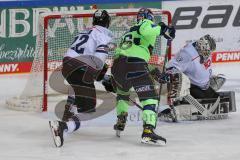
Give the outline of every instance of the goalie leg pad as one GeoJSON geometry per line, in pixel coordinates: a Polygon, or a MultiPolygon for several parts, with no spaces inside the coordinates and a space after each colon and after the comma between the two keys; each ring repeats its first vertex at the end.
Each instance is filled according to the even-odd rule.
{"type": "Polygon", "coordinates": [[[199,87],[195,85],[191,84],[190,93],[194,98],[199,99],[215,98],[219,97],[219,94],[214,90],[210,87],[208,89],[204,90],[199,87]]]}
{"type": "Polygon", "coordinates": [[[229,102],[229,112],[236,112],[236,107],[235,92],[233,91],[228,91],[226,92],[218,92],[218,93],[220,96],[222,100],[222,101],[227,102],[229,102]]]}
{"type": "Polygon", "coordinates": [[[169,86],[169,96],[175,100],[181,99],[185,96],[190,94],[189,90],[190,86],[190,81],[189,79],[185,74],[181,73],[176,73],[171,76],[171,84],[169,86]]]}
{"type": "Polygon", "coordinates": [[[225,119],[228,117],[229,109],[229,103],[226,98],[211,98],[207,99],[195,99],[201,106],[203,108],[198,108],[192,104],[187,103],[189,102],[184,101],[180,101],[177,103],[175,103],[175,107],[177,112],[178,118],[180,120],[208,120],[225,119]]]}

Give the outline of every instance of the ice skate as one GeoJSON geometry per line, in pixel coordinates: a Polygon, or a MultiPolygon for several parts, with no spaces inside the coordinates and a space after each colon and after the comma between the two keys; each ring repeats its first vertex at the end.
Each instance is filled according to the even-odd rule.
{"type": "Polygon", "coordinates": [[[122,113],[116,117],[118,117],[117,123],[114,125],[114,130],[116,130],[116,136],[119,137],[120,137],[121,130],[122,131],[123,131],[125,127],[127,119],[128,113],[126,112],[122,113]]]}
{"type": "Polygon", "coordinates": [[[62,146],[64,141],[63,134],[64,130],[67,129],[67,126],[65,122],[57,121],[49,121],[50,130],[51,130],[54,142],[56,147],[60,147],[62,146]]]}
{"type": "Polygon", "coordinates": [[[166,141],[167,143],[166,139],[160,136],[155,133],[154,134],[153,127],[154,126],[149,125],[145,125],[144,128],[142,135],[141,143],[147,144],[160,145],[166,145],[166,141]]]}
{"type": "Polygon", "coordinates": [[[65,109],[63,114],[62,121],[67,122],[69,118],[71,118],[74,114],[75,113],[71,111],[71,106],[69,105],[65,105],[65,109]]]}

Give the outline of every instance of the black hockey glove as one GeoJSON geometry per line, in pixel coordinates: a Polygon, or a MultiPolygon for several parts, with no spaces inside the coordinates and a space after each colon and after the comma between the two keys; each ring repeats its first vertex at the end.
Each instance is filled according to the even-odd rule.
{"type": "Polygon", "coordinates": [[[161,28],[161,32],[160,35],[161,35],[165,36],[163,37],[169,40],[173,40],[175,37],[175,33],[176,31],[174,27],[172,26],[167,26],[165,23],[161,22],[158,24],[161,28]]]}
{"type": "Polygon", "coordinates": [[[154,69],[150,71],[150,73],[155,80],[160,83],[168,83],[169,79],[169,75],[166,73],[161,73],[161,72],[158,68],[154,68],[154,69]]]}
{"type": "Polygon", "coordinates": [[[96,81],[100,81],[103,80],[104,76],[108,69],[108,65],[106,64],[104,64],[103,68],[100,72],[96,78],[96,81]]]}
{"type": "Polygon", "coordinates": [[[113,88],[112,81],[111,82],[112,78],[110,75],[105,75],[102,81],[102,85],[104,86],[106,91],[108,92],[112,92],[115,93],[114,86],[113,88]]]}
{"type": "Polygon", "coordinates": [[[162,84],[169,83],[170,83],[170,77],[171,75],[166,72],[164,74],[163,72],[160,76],[158,81],[160,82],[158,83],[164,83],[162,84]]]}
{"type": "Polygon", "coordinates": [[[175,78],[176,75],[178,77],[180,72],[177,68],[173,67],[168,67],[170,68],[166,68],[166,71],[162,73],[159,77],[159,82],[162,83],[172,83],[172,80],[176,79],[175,78]]]}
{"type": "MultiPolygon", "coordinates": [[[[157,68],[153,68],[155,69],[151,69],[150,72],[150,73],[154,80],[158,81],[161,74],[161,71],[157,68]]],[[[149,66],[150,66],[150,65],[149,64],[149,66]]]]}

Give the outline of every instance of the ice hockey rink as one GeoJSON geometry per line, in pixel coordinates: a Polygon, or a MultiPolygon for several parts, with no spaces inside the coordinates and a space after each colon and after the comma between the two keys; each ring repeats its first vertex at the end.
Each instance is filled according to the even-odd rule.
{"type": "MultiPolygon", "coordinates": [[[[227,81],[222,90],[230,90],[235,91],[236,97],[237,113],[230,113],[229,119],[219,120],[191,121],[182,121],[175,123],[159,122],[156,132],[167,138],[168,142],[166,146],[153,146],[145,145],[140,143],[140,138],[142,130],[142,125],[140,120],[136,119],[132,120],[126,128],[121,138],[116,138],[113,129],[116,117],[115,112],[111,112],[104,116],[91,121],[83,122],[81,129],[65,138],[65,145],[61,148],[55,148],[53,143],[48,124],[48,120],[54,118],[52,110],[45,114],[32,112],[13,111],[6,108],[5,100],[12,96],[20,95],[26,83],[27,75],[14,75],[8,76],[4,75],[0,76],[0,84],[1,88],[0,95],[0,159],[3,160],[92,160],[169,160],[238,160],[240,156],[240,106],[240,73],[239,75],[240,63],[225,64],[214,65],[214,74],[221,73],[226,74],[227,81]]],[[[137,107],[130,107],[131,114],[138,113],[137,107]]]]}

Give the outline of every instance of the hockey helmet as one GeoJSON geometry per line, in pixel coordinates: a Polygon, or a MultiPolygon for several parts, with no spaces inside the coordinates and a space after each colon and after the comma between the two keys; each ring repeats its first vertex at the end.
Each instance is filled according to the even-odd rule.
{"type": "Polygon", "coordinates": [[[108,28],[110,24],[111,18],[106,10],[99,10],[95,11],[95,12],[93,16],[93,25],[97,25],[102,26],[108,28]]]}
{"type": "Polygon", "coordinates": [[[148,19],[152,21],[154,20],[154,16],[152,11],[150,9],[146,8],[142,8],[138,11],[137,18],[137,22],[138,22],[143,19],[148,19]]]}

